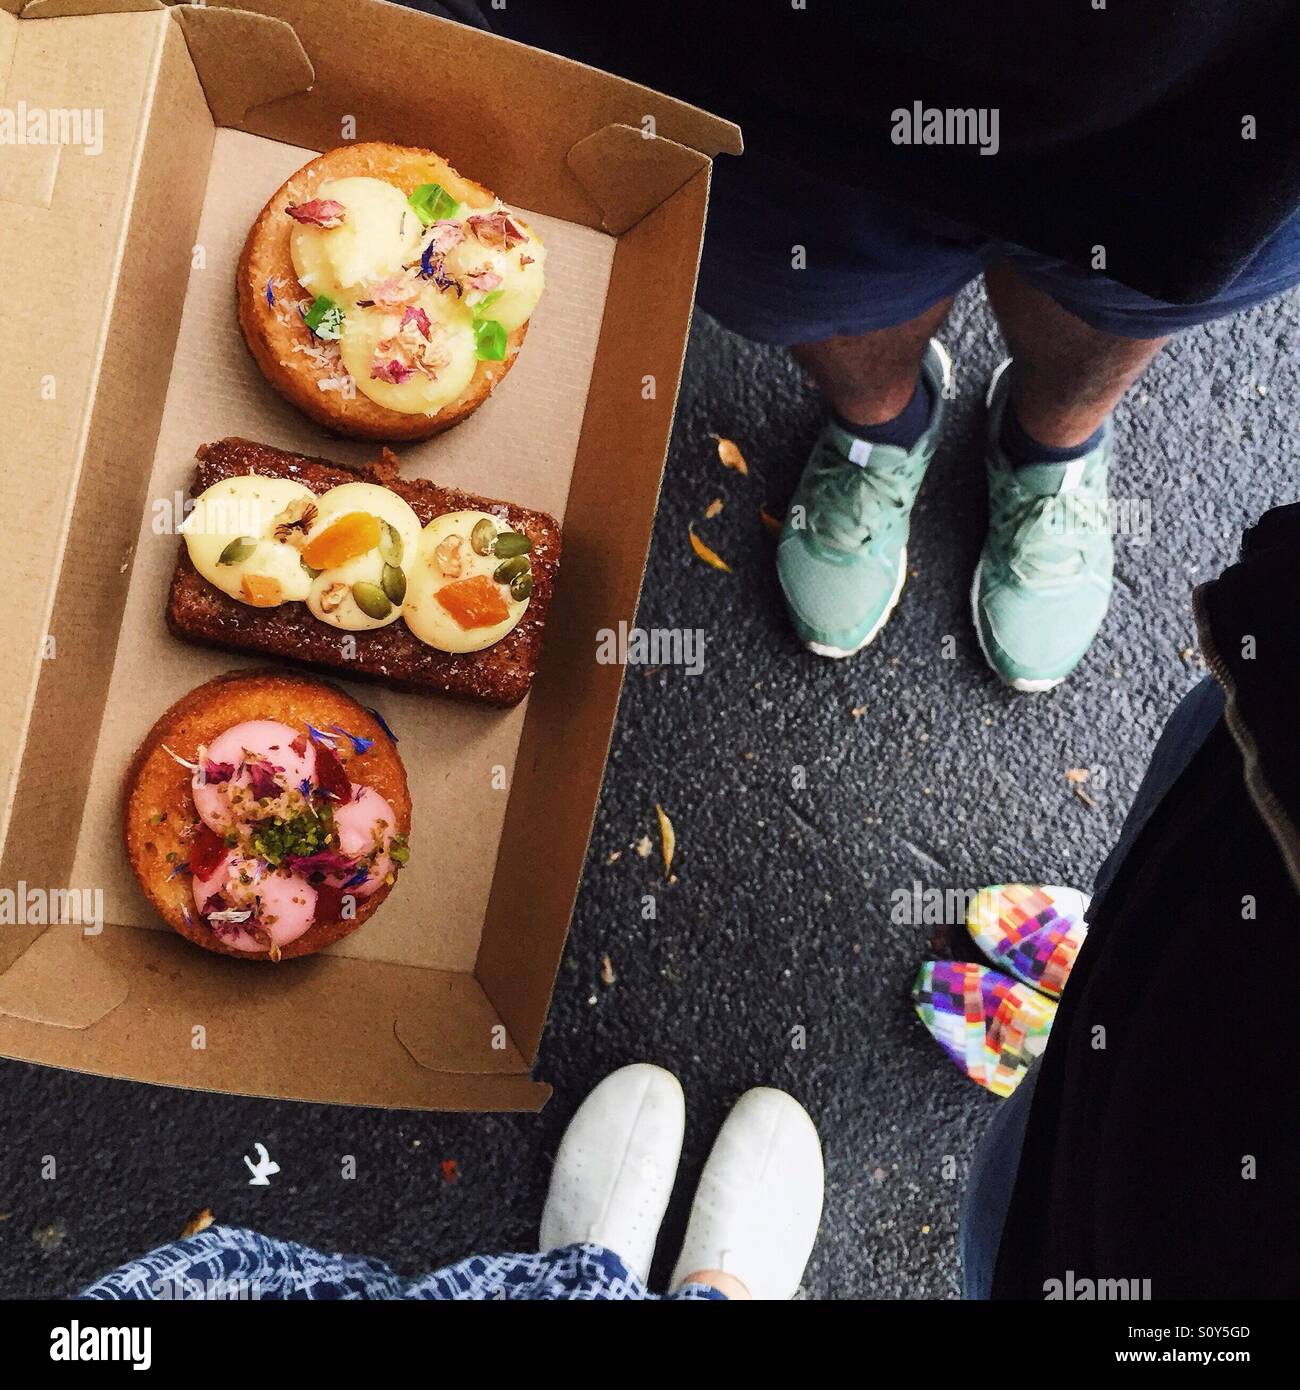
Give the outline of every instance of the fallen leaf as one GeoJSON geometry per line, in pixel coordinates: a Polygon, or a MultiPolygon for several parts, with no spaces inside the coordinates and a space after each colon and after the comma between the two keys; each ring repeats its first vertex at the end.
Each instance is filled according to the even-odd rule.
{"type": "Polygon", "coordinates": [[[708,505],[704,513],[705,519],[711,520],[721,513],[724,507],[723,501],[719,498],[714,498],[708,505]]]}
{"type": "Polygon", "coordinates": [[[1090,776],[1090,769],[1086,768],[1071,768],[1066,770],[1065,774],[1066,780],[1072,784],[1081,784],[1087,782],[1090,776]]]}
{"type": "Polygon", "coordinates": [[[180,1233],[180,1239],[187,1239],[205,1230],[214,1223],[214,1215],[210,1208],[204,1208],[187,1223],[180,1233]]]}
{"type": "Polygon", "coordinates": [[[655,810],[658,818],[661,841],[661,847],[665,876],[671,880],[671,870],[676,844],[675,830],[669,817],[660,805],[656,803],[655,810]]]}
{"type": "Polygon", "coordinates": [[[738,446],[731,440],[712,433],[711,437],[716,440],[718,456],[724,466],[737,472],[744,476],[748,476],[748,467],[745,459],[738,446]]]}
{"type": "Polygon", "coordinates": [[[450,1184],[457,1182],[460,1176],[458,1161],[452,1158],[442,1160],[440,1167],[444,1182],[450,1184]]]}
{"type": "Polygon", "coordinates": [[[768,510],[767,505],[761,505],[759,509],[760,519],[767,530],[774,535],[780,535],[782,528],[782,521],[768,510]]]}
{"type": "Polygon", "coordinates": [[[606,986],[612,986],[616,981],[616,976],[610,956],[607,953],[602,956],[601,963],[601,981],[606,986]]]}
{"type": "Polygon", "coordinates": [[[1094,798],[1078,784],[1073,784],[1071,789],[1079,800],[1081,800],[1090,810],[1096,808],[1096,802],[1094,798]]]}
{"type": "Polygon", "coordinates": [[[852,717],[856,720],[861,718],[867,711],[868,707],[865,705],[860,705],[852,708],[850,712],[852,717]]]}
{"type": "Polygon", "coordinates": [[[636,853],[643,859],[649,857],[653,847],[652,841],[649,836],[642,836],[636,845],[636,853]]]}
{"type": "Polygon", "coordinates": [[[722,572],[731,573],[731,567],[714,551],[708,546],[694,533],[693,523],[689,523],[688,528],[690,543],[696,556],[712,567],[722,572]]]}
{"type": "Polygon", "coordinates": [[[606,859],[606,864],[612,864],[618,861],[621,857],[622,851],[620,850],[610,851],[606,859]]]}

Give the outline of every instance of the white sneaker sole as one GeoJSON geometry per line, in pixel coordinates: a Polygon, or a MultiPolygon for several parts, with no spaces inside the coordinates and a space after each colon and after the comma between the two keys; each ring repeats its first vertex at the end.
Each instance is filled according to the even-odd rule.
{"type": "Polygon", "coordinates": [[[996,667],[985,644],[979,619],[978,604],[978,594],[983,561],[981,557],[974,574],[970,594],[972,621],[981,652],[988,666],[1005,684],[1019,692],[1030,693],[1041,693],[1052,689],[1064,683],[1066,676],[1048,679],[1036,679],[1020,678],[1008,680],[996,667]]]}
{"type": "MultiPolygon", "coordinates": [[[[855,655],[871,644],[890,618],[900,598],[907,572],[907,547],[901,551],[899,570],[891,597],[884,613],[863,639],[852,648],[844,649],[829,645],[809,641],[804,644],[809,653],[829,659],[844,659],[855,655]]],[[[951,356],[939,340],[931,338],[930,343],[941,363],[941,393],[946,399],[951,391],[953,375],[951,356]]]]}

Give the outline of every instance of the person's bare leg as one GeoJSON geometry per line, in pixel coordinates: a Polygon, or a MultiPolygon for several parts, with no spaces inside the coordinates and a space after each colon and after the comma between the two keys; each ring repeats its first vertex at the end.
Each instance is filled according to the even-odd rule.
{"type": "Polygon", "coordinates": [[[1074,316],[1046,294],[1027,283],[1005,262],[994,262],[984,272],[988,297],[1014,361],[1010,369],[1009,398],[1020,426],[1032,438],[1054,448],[1071,448],[1090,438],[1169,338],[1135,339],[1103,333],[1074,316]]]}
{"type": "Polygon", "coordinates": [[[744,1284],[732,1275],[720,1270],[709,1270],[707,1271],[698,1271],[687,1276],[682,1282],[686,1284],[701,1283],[715,1288],[731,1300],[750,1300],[752,1296],[744,1284]]]}
{"type": "Polygon", "coordinates": [[[835,412],[848,422],[865,427],[895,419],[908,405],[917,386],[927,343],[946,318],[952,302],[950,296],[907,323],[853,337],[839,336],[818,342],[792,346],[791,352],[835,412]]]}

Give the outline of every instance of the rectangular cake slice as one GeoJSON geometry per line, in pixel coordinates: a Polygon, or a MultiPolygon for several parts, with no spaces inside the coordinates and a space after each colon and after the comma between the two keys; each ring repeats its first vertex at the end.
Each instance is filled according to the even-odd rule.
{"type": "Polygon", "coordinates": [[[180,639],[202,645],[290,661],[351,679],[379,682],[401,690],[439,695],[501,707],[514,706],[526,695],[535,673],[560,559],[561,531],[555,519],[544,513],[463,493],[424,479],[403,479],[398,473],[396,460],[387,450],[380,461],[362,470],[346,469],[327,460],[302,456],[239,438],[228,438],[199,447],[191,497],[226,479],[247,474],[294,479],[319,495],[346,482],[364,481],[386,487],[406,501],[424,526],[439,515],[462,510],[494,511],[513,530],[530,538],[533,584],[529,605],[518,625],[495,645],[473,653],[447,653],[421,642],[401,620],[371,631],[345,632],[315,618],[303,602],[287,602],[272,608],[253,607],[226,595],[201,576],[192,563],[182,539],[167,606],[167,627],[180,639]]]}

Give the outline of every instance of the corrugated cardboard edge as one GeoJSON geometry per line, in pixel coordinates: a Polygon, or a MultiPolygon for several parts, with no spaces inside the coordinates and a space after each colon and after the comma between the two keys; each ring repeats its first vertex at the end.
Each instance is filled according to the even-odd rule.
{"type": "Polygon", "coordinates": [[[40,19],[61,18],[116,13],[137,13],[166,8],[162,0],[0,0],[0,7],[24,19],[40,19]]]}

